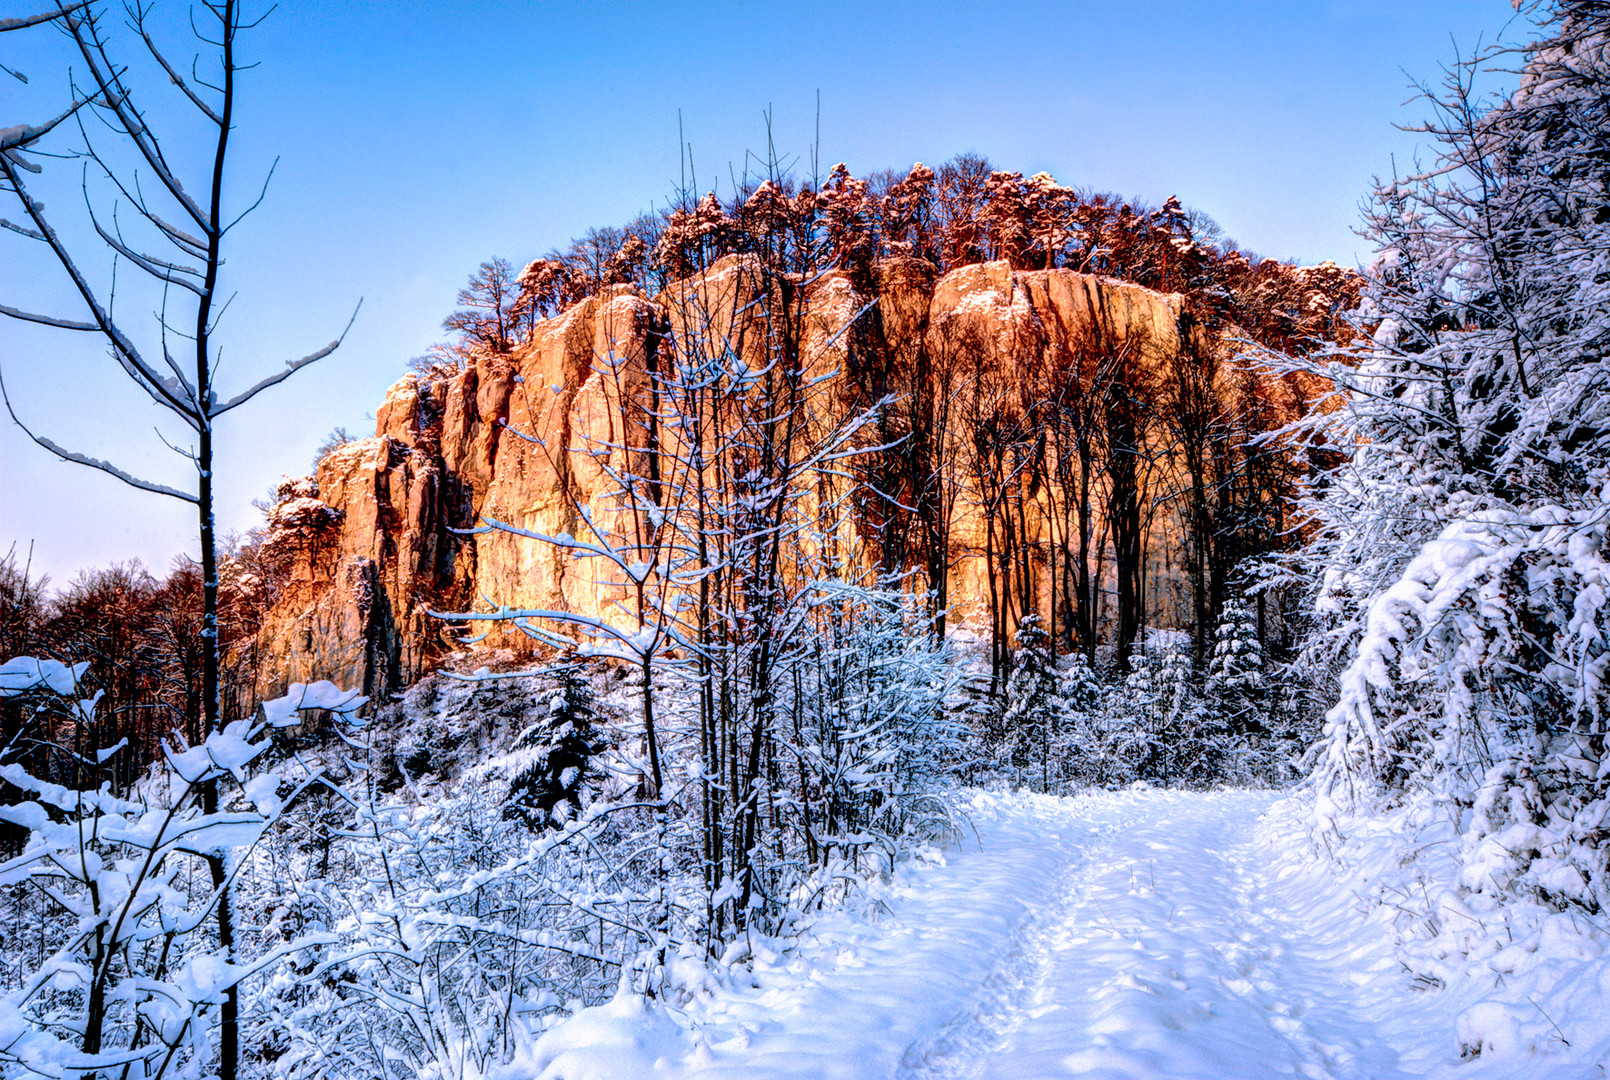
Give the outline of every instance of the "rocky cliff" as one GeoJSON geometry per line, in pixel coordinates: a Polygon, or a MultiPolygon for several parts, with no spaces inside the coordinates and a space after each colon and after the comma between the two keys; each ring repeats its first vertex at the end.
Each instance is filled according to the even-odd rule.
{"type": "MultiPolygon", "coordinates": [[[[269,518],[267,548],[285,569],[286,583],[262,630],[268,693],[288,681],[327,678],[374,693],[408,683],[456,642],[434,611],[512,605],[604,614],[621,590],[581,572],[561,548],[505,531],[466,532],[485,519],[548,535],[576,532],[581,512],[607,513],[612,501],[609,452],[642,436],[625,430],[620,397],[643,387],[663,335],[686,331],[687,304],[616,285],[541,323],[511,353],[483,355],[457,373],[431,380],[408,374],[390,389],[377,414],[375,436],[337,447],[319,463],[315,477],[287,481],[269,518]]],[[[874,351],[881,357],[880,385],[908,395],[955,394],[960,383],[925,385],[936,356],[965,354],[971,381],[987,376],[1009,387],[1040,358],[1096,340],[1157,371],[1181,350],[1182,300],[1135,285],[1065,270],[1015,271],[1005,261],[968,265],[937,278],[930,264],[915,260],[883,262],[863,290],[837,272],[803,283],[805,352],[817,374],[864,372],[874,351]]],[[[981,561],[982,519],[966,494],[957,500],[950,535],[949,602],[960,618],[975,617],[986,600],[981,561]]],[[[742,259],[728,255],[691,288],[713,292],[742,268],[742,259]]],[[[736,297],[719,306],[729,334],[753,317],[736,297]]]]}

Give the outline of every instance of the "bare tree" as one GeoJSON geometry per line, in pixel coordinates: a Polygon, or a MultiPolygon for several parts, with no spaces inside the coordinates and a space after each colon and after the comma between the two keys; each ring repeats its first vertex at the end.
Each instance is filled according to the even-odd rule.
{"type": "Polygon", "coordinates": [[[443,328],[459,333],[461,346],[466,349],[483,348],[499,353],[509,353],[521,328],[522,318],[520,281],[509,262],[501,257],[482,263],[456,298],[460,308],[443,320],[443,328]]]}
{"type": "MultiPolygon", "coordinates": [[[[223,416],[338,348],[341,336],[234,394],[220,393],[218,325],[229,303],[220,285],[227,236],[260,203],[267,188],[238,210],[225,197],[240,72],[251,66],[238,55],[238,37],[261,21],[246,16],[237,0],[204,0],[188,24],[210,58],[175,64],[158,41],[165,31],[151,16],[151,6],[139,0],[126,9],[128,30],[140,41],[121,43],[144,54],[153,92],[164,83],[207,129],[204,145],[179,154],[157,130],[133,64],[120,48],[118,23],[97,3],[72,4],[28,19],[0,22],[0,32],[52,25],[63,31],[83,64],[73,72],[73,96],[53,118],[0,128],[0,187],[18,203],[23,221],[5,223],[10,232],[44,248],[42,263],[56,267],[82,302],[80,312],[40,313],[0,303],[0,312],[13,319],[101,337],[124,376],[186,431],[187,449],[168,444],[194,466],[195,487],[183,489],[137,477],[115,463],[72,450],[24,426],[31,439],[58,458],[99,470],[139,489],[194,505],[199,525],[202,620],[201,705],[204,732],[221,728],[218,538],[215,517],[215,427],[223,416]],[[44,170],[36,156],[65,153],[47,141],[58,130],[76,130],[82,141],[65,149],[66,159],[82,163],[85,213],[102,247],[75,251],[26,179],[44,170]],[[115,303],[131,277],[145,282],[158,310],[144,343],[115,303]],[[84,268],[111,255],[112,273],[102,282],[84,268]],[[200,176],[184,180],[182,163],[201,160],[200,176]]],[[[220,1015],[220,1077],[233,1080],[238,1070],[238,987],[230,983],[220,1015]]],[[[208,859],[216,890],[218,942],[233,961],[235,937],[225,862],[215,854],[208,859]]],[[[217,784],[209,780],[201,793],[205,813],[218,811],[217,784]]],[[[21,426],[8,396],[6,408],[21,426]]]]}

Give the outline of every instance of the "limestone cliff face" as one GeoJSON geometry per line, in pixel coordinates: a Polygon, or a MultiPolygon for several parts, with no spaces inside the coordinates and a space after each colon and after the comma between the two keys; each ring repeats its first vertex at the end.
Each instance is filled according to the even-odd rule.
{"type": "Polygon", "coordinates": [[[418,444],[424,441],[416,431],[411,443],[399,438],[402,402],[419,391],[410,379],[391,392],[380,416],[382,435],[338,446],[320,462],[316,478],[289,481],[280,488],[281,501],[270,513],[264,555],[286,567],[285,581],[259,635],[267,676],[262,692],[277,693],[289,682],[325,678],[375,694],[415,678],[428,658],[442,651],[441,625],[427,614],[432,607],[453,606],[468,590],[473,579],[473,551],[448,530],[471,521],[471,505],[460,482],[443,468],[439,456],[418,444]]]}
{"type": "MultiPolygon", "coordinates": [[[[599,614],[625,593],[551,544],[499,529],[468,533],[476,524],[498,522],[528,533],[579,535],[581,507],[600,520],[614,511],[609,466],[621,466],[619,447],[641,445],[642,431],[621,431],[620,396],[644,389],[663,334],[681,332],[688,307],[617,285],[544,322],[510,355],[484,357],[448,379],[427,384],[410,374],[393,386],[377,413],[375,436],[340,446],[321,461],[314,479],[287,482],[269,519],[268,550],[288,568],[287,582],[262,631],[266,694],[290,682],[324,677],[374,693],[407,684],[454,643],[432,612],[499,604],[599,614]]],[[[1015,272],[1004,262],[969,265],[936,279],[931,265],[897,259],[875,268],[875,318],[886,361],[905,393],[933,394],[914,372],[917,357],[964,349],[975,369],[1007,376],[1051,350],[1095,338],[1134,351],[1146,366],[1158,367],[1179,350],[1181,299],[1128,284],[1062,270],[1015,272]]],[[[831,273],[806,286],[803,352],[818,375],[854,366],[855,335],[842,333],[869,302],[842,274],[831,273]]],[[[980,518],[961,498],[954,523],[950,600],[964,620],[984,603],[984,580],[976,550],[980,518]]],[[[709,294],[698,308],[737,343],[756,334],[740,294],[722,286],[741,266],[730,255],[689,288],[709,294]]]]}

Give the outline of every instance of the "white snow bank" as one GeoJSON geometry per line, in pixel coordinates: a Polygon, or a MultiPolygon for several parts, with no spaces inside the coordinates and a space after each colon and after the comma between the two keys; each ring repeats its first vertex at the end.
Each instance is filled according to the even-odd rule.
{"type": "MultiPolygon", "coordinates": [[[[1427,1039],[1427,1048],[1465,1058],[1459,1077],[1574,1078],[1603,1075],[1598,1066],[1610,1067],[1610,929],[1600,917],[1497,896],[1461,885],[1460,838],[1446,811],[1428,802],[1412,802],[1377,816],[1356,815],[1339,821],[1343,841],[1332,850],[1337,862],[1296,868],[1288,855],[1285,871],[1305,894],[1300,900],[1335,922],[1350,913],[1370,935],[1391,941],[1393,958],[1420,997],[1435,1004],[1436,1039],[1427,1039]]],[[[1302,808],[1288,803],[1270,826],[1291,837],[1300,834],[1302,808]]]]}
{"type": "Polygon", "coordinates": [[[670,1017],[660,1005],[636,995],[622,993],[605,1005],[582,1009],[546,1035],[503,1070],[502,1075],[538,1077],[542,1080],[609,1080],[621,1077],[647,1078],[675,1074],[679,1063],[689,1054],[688,1031],[670,1017]]]}

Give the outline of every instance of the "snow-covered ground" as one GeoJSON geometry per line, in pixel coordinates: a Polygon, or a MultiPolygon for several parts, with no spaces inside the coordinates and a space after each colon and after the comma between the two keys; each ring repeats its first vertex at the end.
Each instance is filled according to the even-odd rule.
{"type": "Polygon", "coordinates": [[[1574,941],[1569,970],[1541,962],[1528,970],[1433,985],[1401,964],[1391,911],[1362,901],[1354,879],[1343,880],[1310,850],[1299,813],[1269,793],[1149,791],[1064,798],[978,793],[966,809],[975,830],[959,852],[906,867],[878,895],[871,916],[826,915],[797,950],[781,958],[758,948],[752,975],[708,987],[674,1008],[625,996],[562,1021],[500,1075],[506,1080],[594,1080],[643,1077],[776,1078],[1082,1077],[1089,1078],[1436,1077],[1577,1079],[1605,1076],[1610,1064],[1610,966],[1574,941]],[[1515,1002],[1531,1002],[1537,1017],[1520,1016],[1515,1002]]]}

